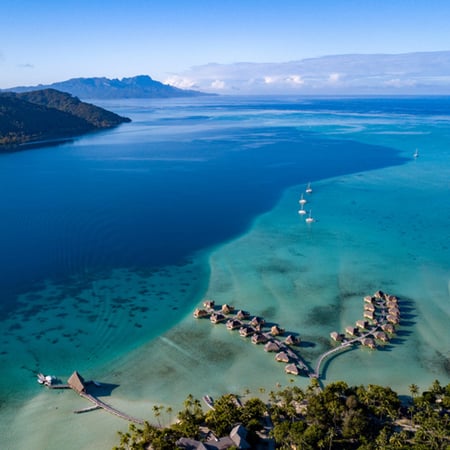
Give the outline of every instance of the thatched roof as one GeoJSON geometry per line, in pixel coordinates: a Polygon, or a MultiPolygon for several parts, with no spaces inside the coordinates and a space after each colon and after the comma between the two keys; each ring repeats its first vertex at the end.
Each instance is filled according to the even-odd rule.
{"type": "Polygon", "coordinates": [[[289,362],[289,357],[285,352],[281,352],[277,354],[275,358],[278,362],[289,362]]]}
{"type": "Polygon", "coordinates": [[[267,352],[276,352],[280,350],[280,344],[277,342],[279,341],[270,341],[264,346],[264,350],[267,352]]]}
{"type": "Polygon", "coordinates": [[[285,371],[287,374],[298,375],[299,375],[300,372],[298,368],[295,364],[289,364],[285,366],[285,371]]]}
{"type": "Polygon", "coordinates": [[[74,390],[79,393],[84,392],[85,390],[85,382],[82,376],[76,371],[75,370],[68,380],[68,385],[74,390]]]}

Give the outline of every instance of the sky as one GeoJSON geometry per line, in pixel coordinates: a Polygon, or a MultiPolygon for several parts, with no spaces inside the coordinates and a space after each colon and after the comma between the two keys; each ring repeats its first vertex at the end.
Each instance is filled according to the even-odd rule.
{"type": "MultiPolygon", "coordinates": [[[[281,63],[330,55],[387,53],[391,54],[450,50],[450,0],[187,0],[1,0],[0,5],[0,89],[16,86],[46,84],[78,77],[98,77],[119,78],[145,74],[159,81],[168,82],[196,67],[215,63],[226,65],[242,62],[261,63],[281,63]]],[[[220,88],[220,79],[215,85],[220,88]]]]}

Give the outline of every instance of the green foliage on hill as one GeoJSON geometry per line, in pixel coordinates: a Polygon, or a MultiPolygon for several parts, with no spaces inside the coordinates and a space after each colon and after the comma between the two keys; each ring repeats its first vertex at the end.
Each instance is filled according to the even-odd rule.
{"type": "Polygon", "coordinates": [[[77,98],[65,93],[52,89],[46,89],[24,93],[0,93],[0,149],[16,149],[19,145],[33,143],[40,141],[62,139],[77,136],[97,130],[114,127],[124,122],[128,122],[131,120],[94,105],[82,102],[77,98]]]}
{"type": "Polygon", "coordinates": [[[254,448],[267,448],[263,446],[271,439],[276,448],[285,449],[376,450],[412,449],[421,450],[448,450],[450,446],[450,384],[444,387],[436,380],[429,390],[420,395],[414,384],[410,388],[412,396],[408,404],[401,404],[399,397],[391,388],[374,385],[352,387],[343,382],[331,383],[322,390],[314,382],[305,390],[295,386],[271,393],[267,404],[256,398],[250,398],[242,405],[235,401],[236,396],[227,394],[216,400],[213,410],[203,413],[199,402],[190,395],[185,402],[185,409],[179,412],[177,423],[161,429],[161,406],[153,409],[158,420],[158,427],[146,423],[143,429],[131,425],[128,433],[119,432],[120,444],[114,448],[118,450],[151,448],[158,450],[177,448],[176,441],[182,437],[205,441],[205,425],[217,436],[226,436],[237,423],[241,423],[248,431],[246,441],[254,448]]]}

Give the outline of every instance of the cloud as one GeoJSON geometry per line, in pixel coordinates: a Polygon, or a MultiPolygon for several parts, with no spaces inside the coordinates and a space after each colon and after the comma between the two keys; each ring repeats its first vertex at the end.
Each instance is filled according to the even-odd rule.
{"type": "Polygon", "coordinates": [[[29,63],[22,63],[24,64],[19,64],[18,67],[28,69],[34,69],[35,66],[33,64],[29,63]]]}
{"type": "Polygon", "coordinates": [[[329,74],[328,78],[328,82],[331,84],[335,84],[339,82],[341,77],[342,76],[338,73],[337,72],[329,74]]]}
{"type": "Polygon", "coordinates": [[[393,54],[355,54],[326,56],[282,63],[256,63],[242,62],[230,64],[222,64],[212,63],[195,67],[172,78],[169,83],[181,87],[194,88],[208,92],[232,93],[237,90],[243,94],[356,94],[377,94],[393,92],[398,93],[450,93],[450,82],[448,78],[450,71],[450,50],[440,52],[425,52],[391,55],[393,54]]]}
{"type": "Polygon", "coordinates": [[[214,89],[218,89],[221,90],[225,89],[226,85],[224,81],[222,80],[215,80],[211,83],[211,87],[214,89]]]}
{"type": "Polygon", "coordinates": [[[197,87],[195,80],[181,76],[176,75],[172,75],[162,82],[166,84],[182,89],[192,89],[197,87]]]}

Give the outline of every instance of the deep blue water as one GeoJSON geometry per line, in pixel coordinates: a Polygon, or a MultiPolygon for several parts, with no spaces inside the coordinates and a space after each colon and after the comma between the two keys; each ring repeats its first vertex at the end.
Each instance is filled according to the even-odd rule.
{"type": "Polygon", "coordinates": [[[0,300],[5,309],[14,308],[16,294],[47,278],[62,278],[85,270],[133,266],[156,266],[181,262],[197,251],[223,242],[245,231],[255,216],[271,208],[287,186],[352,172],[356,172],[405,162],[393,149],[367,145],[347,140],[332,140],[297,129],[296,122],[302,124],[303,110],[352,111],[369,114],[381,108],[392,108],[397,113],[411,112],[430,107],[443,115],[447,110],[434,99],[399,100],[373,99],[360,100],[312,99],[298,101],[294,99],[237,99],[207,98],[184,101],[126,102],[110,104],[113,110],[133,118],[133,122],[111,131],[78,139],[69,144],[0,155],[0,287],[0,300]],[[293,116],[288,124],[279,125],[277,113],[293,116]]]}

